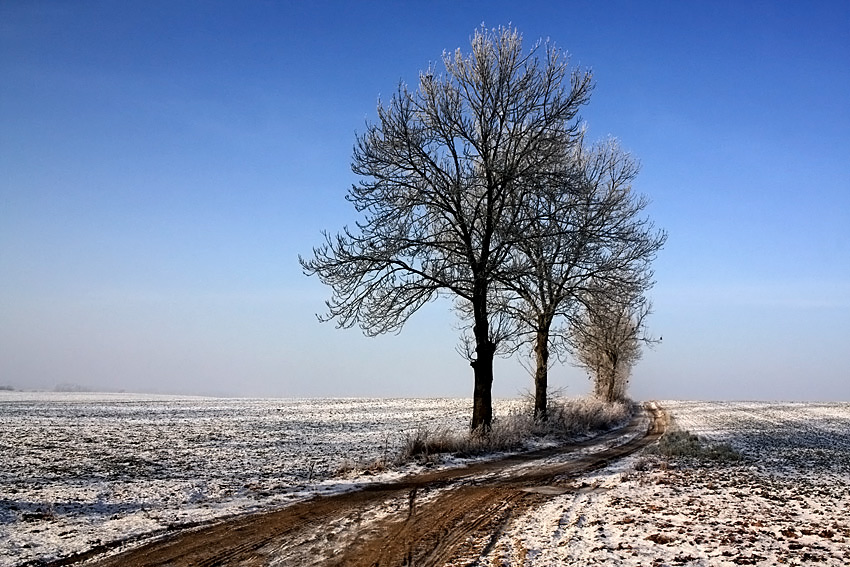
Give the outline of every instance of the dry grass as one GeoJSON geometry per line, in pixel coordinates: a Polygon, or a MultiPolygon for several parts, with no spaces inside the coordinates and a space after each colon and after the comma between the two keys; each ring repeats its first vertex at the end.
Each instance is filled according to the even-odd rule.
{"type": "Polygon", "coordinates": [[[729,444],[721,443],[710,443],[700,437],[680,428],[673,423],[668,430],[660,439],[657,445],[651,448],[649,452],[668,459],[678,458],[696,461],[721,461],[732,462],[742,460],[742,455],[729,444]]]}
{"type": "Polygon", "coordinates": [[[606,431],[625,424],[635,412],[635,405],[630,402],[623,402],[609,403],[594,397],[571,399],[557,399],[549,403],[548,420],[545,422],[532,422],[533,431],[534,435],[552,436],[567,439],[585,436],[592,433],[606,431]]]}
{"type": "Polygon", "coordinates": [[[581,438],[593,433],[606,431],[625,423],[633,415],[634,407],[629,403],[610,404],[595,398],[550,399],[547,421],[542,421],[534,419],[533,402],[525,408],[494,420],[490,431],[462,432],[445,428],[430,429],[421,428],[408,435],[398,461],[422,460],[427,461],[438,455],[449,454],[460,457],[476,456],[491,453],[522,450],[528,446],[531,440],[543,438],[566,440],[581,438]]]}

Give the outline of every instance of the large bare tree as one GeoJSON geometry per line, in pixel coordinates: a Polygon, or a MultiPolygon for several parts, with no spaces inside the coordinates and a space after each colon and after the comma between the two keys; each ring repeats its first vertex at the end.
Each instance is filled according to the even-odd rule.
{"type": "Polygon", "coordinates": [[[325,233],[325,243],[314,249],[312,259],[300,259],[306,274],[316,275],[333,290],[325,319],[335,319],[342,328],[358,324],[368,336],[400,329],[412,313],[442,293],[455,297],[471,315],[474,377],[472,428],[489,428],[492,418],[493,359],[496,348],[491,330],[494,291],[517,244],[524,238],[536,212],[526,205],[540,188],[554,185],[578,129],[576,115],[592,89],[590,73],[571,69],[563,52],[547,42],[536,44],[525,54],[521,37],[514,28],[480,29],[474,33],[470,53],[443,54],[444,74],[432,68],[420,75],[419,87],[411,91],[403,84],[388,104],[378,103],[378,120],[358,137],[351,168],[362,180],[350,189],[347,197],[362,216],[354,229],[346,228],[335,236],[325,233]]]}
{"type": "Polygon", "coordinates": [[[527,230],[528,238],[521,241],[515,251],[514,271],[504,284],[514,295],[505,307],[519,326],[518,343],[530,345],[532,351],[536,418],[546,420],[548,374],[551,353],[564,354],[569,334],[587,320],[580,314],[591,298],[594,304],[604,301],[615,302],[644,293],[652,284],[650,264],[666,239],[664,231],[656,231],[652,222],[641,216],[648,201],[632,192],[632,182],[640,169],[637,162],[612,139],[589,146],[582,139],[572,146],[560,183],[535,194],[537,200],[528,203],[536,212],[527,230]]]}

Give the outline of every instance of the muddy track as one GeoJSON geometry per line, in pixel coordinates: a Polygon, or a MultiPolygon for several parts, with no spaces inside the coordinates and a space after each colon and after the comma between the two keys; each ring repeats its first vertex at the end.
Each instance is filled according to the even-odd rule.
{"type": "Polygon", "coordinates": [[[355,492],[315,498],[275,511],[242,516],[165,535],[122,553],[106,556],[97,550],[55,562],[53,566],[82,564],[103,567],[133,566],[206,567],[225,565],[254,566],[408,566],[470,565],[490,549],[509,520],[556,494],[569,492],[571,478],[602,467],[657,440],[666,427],[666,414],[654,406],[649,406],[625,428],[580,443],[476,464],[460,469],[438,471],[388,483],[375,483],[355,492]],[[631,441],[617,444],[628,433],[634,434],[631,441]]]}

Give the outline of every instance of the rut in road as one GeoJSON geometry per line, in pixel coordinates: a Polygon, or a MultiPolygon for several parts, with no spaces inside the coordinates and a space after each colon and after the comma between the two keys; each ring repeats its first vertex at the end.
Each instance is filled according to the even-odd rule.
{"type": "Polygon", "coordinates": [[[652,421],[646,435],[639,437],[628,443],[561,463],[537,467],[526,472],[494,479],[486,479],[484,484],[464,483],[446,490],[438,497],[406,519],[388,518],[373,530],[381,536],[370,538],[358,545],[348,546],[341,554],[325,564],[336,566],[440,566],[450,562],[454,565],[472,565],[488,551],[510,519],[545,501],[547,496],[534,490],[544,485],[556,489],[560,483],[565,493],[568,479],[602,467],[639,449],[656,440],[666,428],[666,415],[660,409],[652,408],[652,421]]]}
{"type": "Polygon", "coordinates": [[[134,566],[207,567],[227,565],[252,566],[414,566],[471,565],[492,546],[511,518],[546,500],[545,492],[568,492],[568,479],[605,466],[655,441],[667,426],[666,412],[650,404],[625,428],[569,446],[518,455],[497,461],[479,463],[463,468],[429,473],[395,482],[371,485],[355,492],[315,498],[275,511],[244,516],[171,534],[119,554],[97,558],[93,552],[54,562],[51,567],[81,563],[102,567],[134,566]],[[630,434],[638,435],[624,444],[605,447],[630,434]],[[570,455],[579,449],[607,447],[595,452],[570,455]],[[560,461],[552,462],[555,455],[561,455],[560,461]]]}

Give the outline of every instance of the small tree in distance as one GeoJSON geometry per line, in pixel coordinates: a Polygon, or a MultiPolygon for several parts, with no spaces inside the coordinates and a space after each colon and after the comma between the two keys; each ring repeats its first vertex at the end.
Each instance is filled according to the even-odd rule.
{"type": "Polygon", "coordinates": [[[388,104],[378,103],[378,121],[357,139],[351,168],[362,180],[350,189],[347,198],[363,216],[354,229],[345,228],[335,236],[325,233],[325,243],[314,249],[312,259],[299,258],[306,275],[316,275],[333,290],[325,320],[335,319],[341,327],[359,325],[368,336],[400,329],[415,310],[444,293],[457,299],[471,326],[471,362],[474,372],[472,429],[489,428],[492,418],[493,359],[497,346],[490,320],[498,310],[493,304],[519,242],[527,238],[538,212],[527,203],[538,202],[537,191],[557,185],[578,129],[575,117],[591,92],[591,74],[570,69],[563,53],[550,44],[537,44],[524,55],[521,36],[513,28],[481,29],[471,37],[471,53],[444,54],[445,75],[438,75],[432,68],[421,74],[418,89],[411,91],[403,84],[388,104]]]}
{"type": "Polygon", "coordinates": [[[657,341],[643,335],[646,317],[651,313],[651,305],[645,297],[613,294],[609,292],[597,294],[571,323],[569,342],[570,349],[576,363],[587,370],[594,384],[594,395],[608,402],[625,401],[628,383],[632,368],[641,356],[641,342],[652,343],[657,341]]]}

